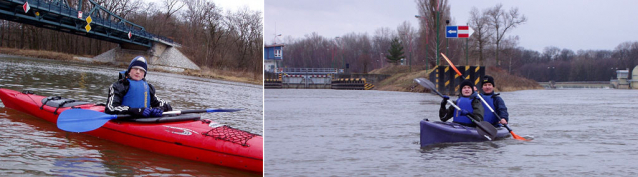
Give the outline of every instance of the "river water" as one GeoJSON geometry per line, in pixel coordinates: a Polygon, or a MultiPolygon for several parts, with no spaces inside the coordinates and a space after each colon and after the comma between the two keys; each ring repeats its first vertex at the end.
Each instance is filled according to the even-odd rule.
{"type": "MultiPolygon", "coordinates": [[[[63,132],[53,124],[27,114],[0,105],[0,176],[47,176],[51,175],[86,176],[131,176],[136,175],[167,176],[255,176],[261,175],[219,166],[162,155],[96,138],[88,135],[63,132]]],[[[201,114],[202,118],[208,118],[239,129],[263,135],[263,86],[230,82],[150,71],[147,76],[149,83],[153,84],[159,97],[170,102],[174,110],[217,108],[242,108],[242,111],[231,113],[217,113],[201,114]]],[[[118,72],[126,69],[91,65],[83,63],[65,62],[52,60],[36,59],[2,55],[0,59],[0,87],[16,90],[29,90],[44,96],[57,96],[105,104],[109,86],[118,79],[118,72]]]]}
{"type": "Polygon", "coordinates": [[[434,146],[421,150],[419,143],[419,122],[423,119],[438,120],[438,109],[441,98],[432,94],[377,91],[266,89],[265,94],[265,175],[271,176],[476,176],[637,176],[638,172],[635,164],[638,154],[635,150],[638,146],[638,115],[638,90],[587,89],[532,90],[501,93],[509,109],[512,132],[533,141],[526,142],[510,138],[491,142],[458,143],[434,146]]]}

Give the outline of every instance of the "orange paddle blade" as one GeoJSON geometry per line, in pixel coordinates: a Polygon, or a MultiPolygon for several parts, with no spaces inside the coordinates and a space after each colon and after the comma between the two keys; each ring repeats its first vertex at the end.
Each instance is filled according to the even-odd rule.
{"type": "Polygon", "coordinates": [[[526,139],[515,134],[514,132],[510,131],[511,134],[514,139],[528,141],[530,141],[526,139]]]}
{"type": "Polygon", "coordinates": [[[447,57],[447,56],[442,53],[441,54],[448,63],[459,76],[463,76],[462,75],[459,71],[454,65],[447,57]]]}

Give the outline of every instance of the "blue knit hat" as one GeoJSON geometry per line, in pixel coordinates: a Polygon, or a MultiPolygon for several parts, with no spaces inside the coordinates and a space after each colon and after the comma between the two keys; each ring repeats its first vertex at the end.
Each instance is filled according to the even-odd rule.
{"type": "Polygon", "coordinates": [[[138,56],[134,58],[129,65],[129,66],[126,72],[126,75],[128,75],[128,74],[132,68],[138,68],[144,70],[144,77],[146,76],[147,70],[147,63],[145,58],[141,56],[138,56]]]}

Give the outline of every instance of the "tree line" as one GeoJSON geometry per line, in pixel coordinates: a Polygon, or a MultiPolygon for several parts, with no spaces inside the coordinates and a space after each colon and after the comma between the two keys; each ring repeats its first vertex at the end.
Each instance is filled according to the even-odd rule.
{"type": "Polygon", "coordinates": [[[345,63],[349,64],[350,72],[365,73],[371,70],[398,63],[395,56],[389,54],[400,46],[392,47],[392,41],[398,41],[403,52],[404,65],[421,66],[420,68],[431,68],[437,65],[447,65],[439,54],[437,64],[437,46],[440,53],[445,53],[456,65],[477,65],[500,68],[512,74],[521,76],[538,81],[601,81],[608,80],[616,75],[616,69],[632,68],[638,64],[638,42],[627,42],[620,44],[613,50],[580,50],[576,51],[550,46],[545,47],[543,51],[534,51],[517,46],[521,39],[517,36],[507,35],[511,30],[525,24],[527,18],[515,8],[506,9],[500,4],[481,10],[474,8],[469,12],[471,18],[465,23],[475,31],[468,39],[453,39],[447,40],[444,33],[446,20],[450,20],[450,25],[456,24],[460,26],[465,24],[455,23],[450,14],[450,6],[447,0],[416,0],[416,7],[419,12],[419,26],[415,27],[406,21],[400,24],[394,29],[387,27],[378,27],[373,34],[363,33],[349,33],[333,38],[326,38],[314,32],[297,39],[289,36],[284,39],[284,66],[289,67],[322,67],[345,68],[345,63]]]}
{"type": "MultiPolygon", "coordinates": [[[[233,11],[223,9],[210,0],[164,0],[158,3],[151,2],[147,3],[141,0],[94,0],[99,4],[122,18],[144,27],[147,32],[170,38],[182,46],[179,50],[200,67],[221,70],[238,71],[252,73],[256,78],[262,75],[263,34],[262,12],[250,10],[246,7],[233,11]]],[[[46,50],[81,55],[94,56],[114,48],[117,44],[66,33],[45,29],[4,20],[0,20],[0,47],[40,50],[46,50]]],[[[82,10],[86,13],[93,7],[88,1],[83,1],[82,10]]],[[[77,1],[69,1],[69,7],[77,8],[77,1]]]]}

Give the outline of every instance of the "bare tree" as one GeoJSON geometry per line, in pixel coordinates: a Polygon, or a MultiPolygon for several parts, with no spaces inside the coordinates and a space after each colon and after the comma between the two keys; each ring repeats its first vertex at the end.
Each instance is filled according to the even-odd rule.
{"type": "Polygon", "coordinates": [[[404,48],[407,52],[406,53],[406,57],[408,57],[408,61],[407,61],[409,65],[412,65],[412,61],[414,60],[414,53],[416,42],[416,31],[408,21],[404,21],[404,22],[400,24],[397,28],[398,36],[401,41],[404,48]]]}
{"type": "Polygon", "coordinates": [[[255,11],[251,11],[246,7],[244,7],[235,13],[229,13],[226,17],[226,25],[229,29],[230,34],[232,37],[231,41],[234,43],[235,47],[237,63],[237,67],[248,67],[249,59],[255,56],[251,56],[251,50],[260,50],[255,48],[260,48],[262,44],[257,44],[253,41],[255,41],[263,36],[262,31],[262,27],[261,12],[255,11]]]}
{"type": "Polygon", "coordinates": [[[524,15],[520,15],[517,8],[511,8],[508,13],[502,8],[502,4],[498,4],[491,9],[487,11],[487,15],[489,16],[490,22],[489,22],[496,34],[494,37],[494,42],[496,45],[495,56],[496,54],[496,64],[500,66],[499,53],[500,48],[500,44],[504,37],[506,32],[510,29],[514,28],[523,23],[527,21],[527,19],[524,15]]]}
{"type": "Polygon", "coordinates": [[[379,67],[385,66],[386,61],[384,57],[391,45],[393,37],[394,36],[396,35],[391,29],[387,27],[382,27],[384,28],[379,28],[375,30],[375,34],[372,41],[373,45],[373,51],[372,58],[377,58],[374,56],[378,56],[379,64],[380,62],[379,67]]]}
{"type": "Polygon", "coordinates": [[[166,15],[165,20],[167,20],[175,13],[185,6],[185,4],[184,3],[180,3],[181,0],[163,0],[163,2],[162,2],[166,8],[166,15]]]}
{"type": "Polygon", "coordinates": [[[560,52],[559,56],[558,56],[557,60],[564,61],[571,61],[575,56],[575,52],[571,51],[573,50],[567,49],[562,49],[560,52]]]}
{"type": "Polygon", "coordinates": [[[475,6],[470,13],[470,21],[469,23],[470,27],[474,29],[474,32],[472,36],[473,42],[477,48],[476,50],[478,53],[478,65],[485,65],[485,58],[483,52],[486,46],[490,45],[490,40],[493,33],[490,32],[489,20],[485,13],[480,13],[478,9],[475,6]]]}
{"type": "MultiPolygon", "coordinates": [[[[132,0],[134,1],[128,0],[95,0],[96,3],[102,6],[111,12],[118,16],[123,18],[127,18],[128,14],[132,13],[136,10],[142,7],[143,7],[142,2],[139,0],[132,0]]],[[[103,18],[106,18],[110,15],[106,14],[101,14],[103,18]]],[[[112,18],[108,20],[113,20],[112,18]]],[[[102,13],[104,12],[99,12],[102,13]]]]}
{"type": "Polygon", "coordinates": [[[542,55],[545,61],[553,61],[557,59],[560,53],[560,48],[553,46],[549,46],[544,48],[543,53],[542,55]]]}
{"type": "Polygon", "coordinates": [[[436,53],[436,47],[441,48],[442,42],[440,42],[440,39],[444,38],[444,33],[445,25],[441,25],[446,19],[450,19],[450,7],[447,0],[415,0],[416,2],[419,15],[419,19],[421,23],[420,34],[426,38],[427,40],[418,40],[420,49],[426,52],[425,55],[428,56],[436,56],[433,58],[437,58],[440,54],[436,53]],[[427,52],[432,51],[432,55],[427,52]]]}
{"type": "Polygon", "coordinates": [[[509,59],[508,65],[507,69],[508,73],[511,73],[513,62],[515,63],[518,62],[518,58],[515,58],[514,53],[517,53],[516,47],[517,48],[519,40],[519,37],[517,36],[513,37],[510,37],[504,40],[503,41],[503,53],[505,58],[509,59]]]}

